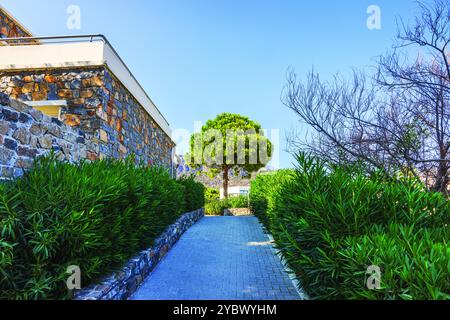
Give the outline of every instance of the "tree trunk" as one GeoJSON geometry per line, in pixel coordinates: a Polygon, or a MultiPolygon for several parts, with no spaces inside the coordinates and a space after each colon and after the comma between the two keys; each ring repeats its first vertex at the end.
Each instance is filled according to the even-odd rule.
{"type": "Polygon", "coordinates": [[[433,189],[437,192],[441,192],[442,194],[447,195],[448,193],[449,176],[448,173],[448,166],[447,162],[440,162],[439,165],[437,172],[435,184],[433,189]]]}
{"type": "Polygon", "coordinates": [[[227,199],[228,199],[228,186],[229,176],[228,178],[229,171],[229,167],[225,166],[223,168],[223,180],[224,198],[227,199]]]}

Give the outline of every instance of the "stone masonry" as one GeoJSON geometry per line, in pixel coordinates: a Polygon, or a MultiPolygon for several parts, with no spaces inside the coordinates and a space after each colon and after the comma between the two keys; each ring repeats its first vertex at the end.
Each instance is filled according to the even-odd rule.
{"type": "Polygon", "coordinates": [[[22,28],[19,24],[6,14],[0,7],[0,38],[8,38],[27,37],[31,36],[27,31],[22,28]]]}
{"type": "Polygon", "coordinates": [[[48,154],[53,150],[58,155],[60,159],[72,162],[76,162],[82,159],[87,159],[89,156],[97,147],[82,130],[70,127],[58,120],[47,116],[18,101],[11,100],[3,94],[0,94],[0,178],[15,178],[21,176],[25,170],[31,168],[36,157],[48,154]]]}
{"type": "Polygon", "coordinates": [[[171,139],[157,124],[122,84],[119,80],[116,79],[106,67],[95,67],[93,68],[34,70],[5,72],[0,72],[0,91],[12,98],[25,102],[30,101],[65,100],[68,106],[62,108],[62,122],[66,125],[83,131],[91,140],[92,149],[87,156],[89,160],[108,158],[122,159],[133,154],[137,162],[149,165],[158,165],[163,166],[170,170],[172,166],[172,151],[174,144],[171,139]]]}
{"type": "MultiPolygon", "coordinates": [[[[175,173],[172,155],[174,144],[172,140],[140,104],[128,90],[110,71],[107,65],[92,67],[78,67],[17,70],[0,70],[0,92],[12,99],[24,102],[33,101],[65,101],[67,105],[61,108],[61,119],[43,118],[54,125],[58,125],[67,130],[62,135],[78,132],[83,135],[86,145],[86,159],[91,160],[109,158],[122,159],[132,155],[139,164],[162,166],[175,173]],[[61,120],[66,126],[62,127],[61,120]]],[[[3,43],[1,39],[28,37],[32,35],[0,6],[0,47],[3,43]]],[[[2,123],[2,135],[10,134],[21,135],[13,130],[20,129],[26,137],[19,137],[24,139],[21,147],[31,143],[30,148],[39,148],[39,141],[35,142],[36,135],[31,132],[26,132],[22,125],[21,119],[15,119],[15,112],[13,117],[5,116],[2,123]]],[[[16,168],[15,158],[24,151],[13,150],[17,147],[15,143],[9,142],[12,136],[6,142],[0,141],[2,153],[2,165],[16,168]],[[18,154],[13,155],[4,150],[11,150],[18,154]]],[[[10,42],[6,45],[18,45],[31,43],[39,45],[36,40],[25,40],[14,43],[10,42]]],[[[59,145],[59,141],[51,141],[48,136],[44,147],[59,145]]],[[[25,153],[28,159],[40,152],[25,153]]],[[[30,160],[26,164],[20,163],[22,167],[30,167],[30,160]]],[[[4,110],[7,114],[11,106],[4,106],[4,110]]],[[[63,143],[62,148],[66,150],[68,145],[63,143]]],[[[9,178],[11,175],[10,169],[6,170],[9,178]]],[[[15,170],[14,177],[21,170],[15,170]]],[[[74,158],[79,156],[77,149],[74,158]]],[[[20,105],[13,101],[14,106],[20,105]]],[[[83,150],[81,157],[85,156],[83,150]]]]}

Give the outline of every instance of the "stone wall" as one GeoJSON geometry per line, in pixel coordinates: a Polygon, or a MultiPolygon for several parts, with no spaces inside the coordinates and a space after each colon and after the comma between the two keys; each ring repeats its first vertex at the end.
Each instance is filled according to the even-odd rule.
{"type": "Polygon", "coordinates": [[[249,208],[230,208],[224,210],[224,216],[249,216],[253,215],[250,210],[249,208]]]}
{"type": "Polygon", "coordinates": [[[102,281],[101,283],[79,291],[75,293],[75,300],[126,300],[136,291],[150,273],[165,256],[167,253],[187,230],[204,216],[204,208],[196,211],[183,215],[176,223],[167,228],[165,232],[156,240],[154,246],[147,250],[143,251],[133,259],[128,262],[123,270],[119,271],[102,281]]]}
{"type": "Polygon", "coordinates": [[[5,12],[0,8],[0,38],[8,38],[27,37],[32,36],[18,24],[5,12]]]}
{"type": "Polygon", "coordinates": [[[22,101],[67,100],[67,106],[62,109],[62,121],[69,126],[82,129],[86,134],[92,135],[93,144],[96,148],[90,155],[90,160],[101,159],[108,157],[119,159],[134,154],[136,161],[150,165],[160,165],[172,170],[172,151],[174,144],[171,139],[158,125],[115,76],[105,67],[58,69],[17,71],[0,73],[0,91],[15,99],[22,101]]]}
{"type": "Polygon", "coordinates": [[[91,143],[90,140],[83,131],[66,125],[56,119],[46,116],[41,113],[22,103],[14,100],[10,100],[6,95],[0,93],[0,179],[5,178],[15,178],[21,176],[25,170],[32,166],[35,157],[45,155],[53,151],[63,160],[74,162],[87,158],[95,150],[96,146],[91,143]]]}

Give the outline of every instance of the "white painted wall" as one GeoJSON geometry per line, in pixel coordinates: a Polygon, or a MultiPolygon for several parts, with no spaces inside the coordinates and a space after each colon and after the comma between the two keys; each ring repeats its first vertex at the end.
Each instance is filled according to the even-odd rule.
{"type": "MultiPolygon", "coordinates": [[[[237,186],[233,187],[228,187],[228,193],[229,197],[242,195],[243,194],[248,194],[250,191],[250,187],[248,186],[237,186]]],[[[223,199],[224,199],[224,188],[220,188],[220,198],[223,199]]]]}
{"type": "Polygon", "coordinates": [[[0,47],[0,69],[5,70],[15,70],[30,69],[54,67],[54,68],[65,67],[92,66],[104,65],[103,49],[104,43],[99,41],[97,42],[63,43],[53,44],[31,45],[9,46],[4,46],[0,47]]]}

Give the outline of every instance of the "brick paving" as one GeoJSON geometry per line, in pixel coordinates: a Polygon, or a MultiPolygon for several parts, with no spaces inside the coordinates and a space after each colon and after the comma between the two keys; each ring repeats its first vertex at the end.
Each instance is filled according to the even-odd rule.
{"type": "Polygon", "coordinates": [[[184,235],[131,298],[133,300],[298,300],[303,297],[296,289],[288,274],[285,270],[268,237],[264,232],[257,218],[253,217],[205,217],[185,233],[184,235]]]}

